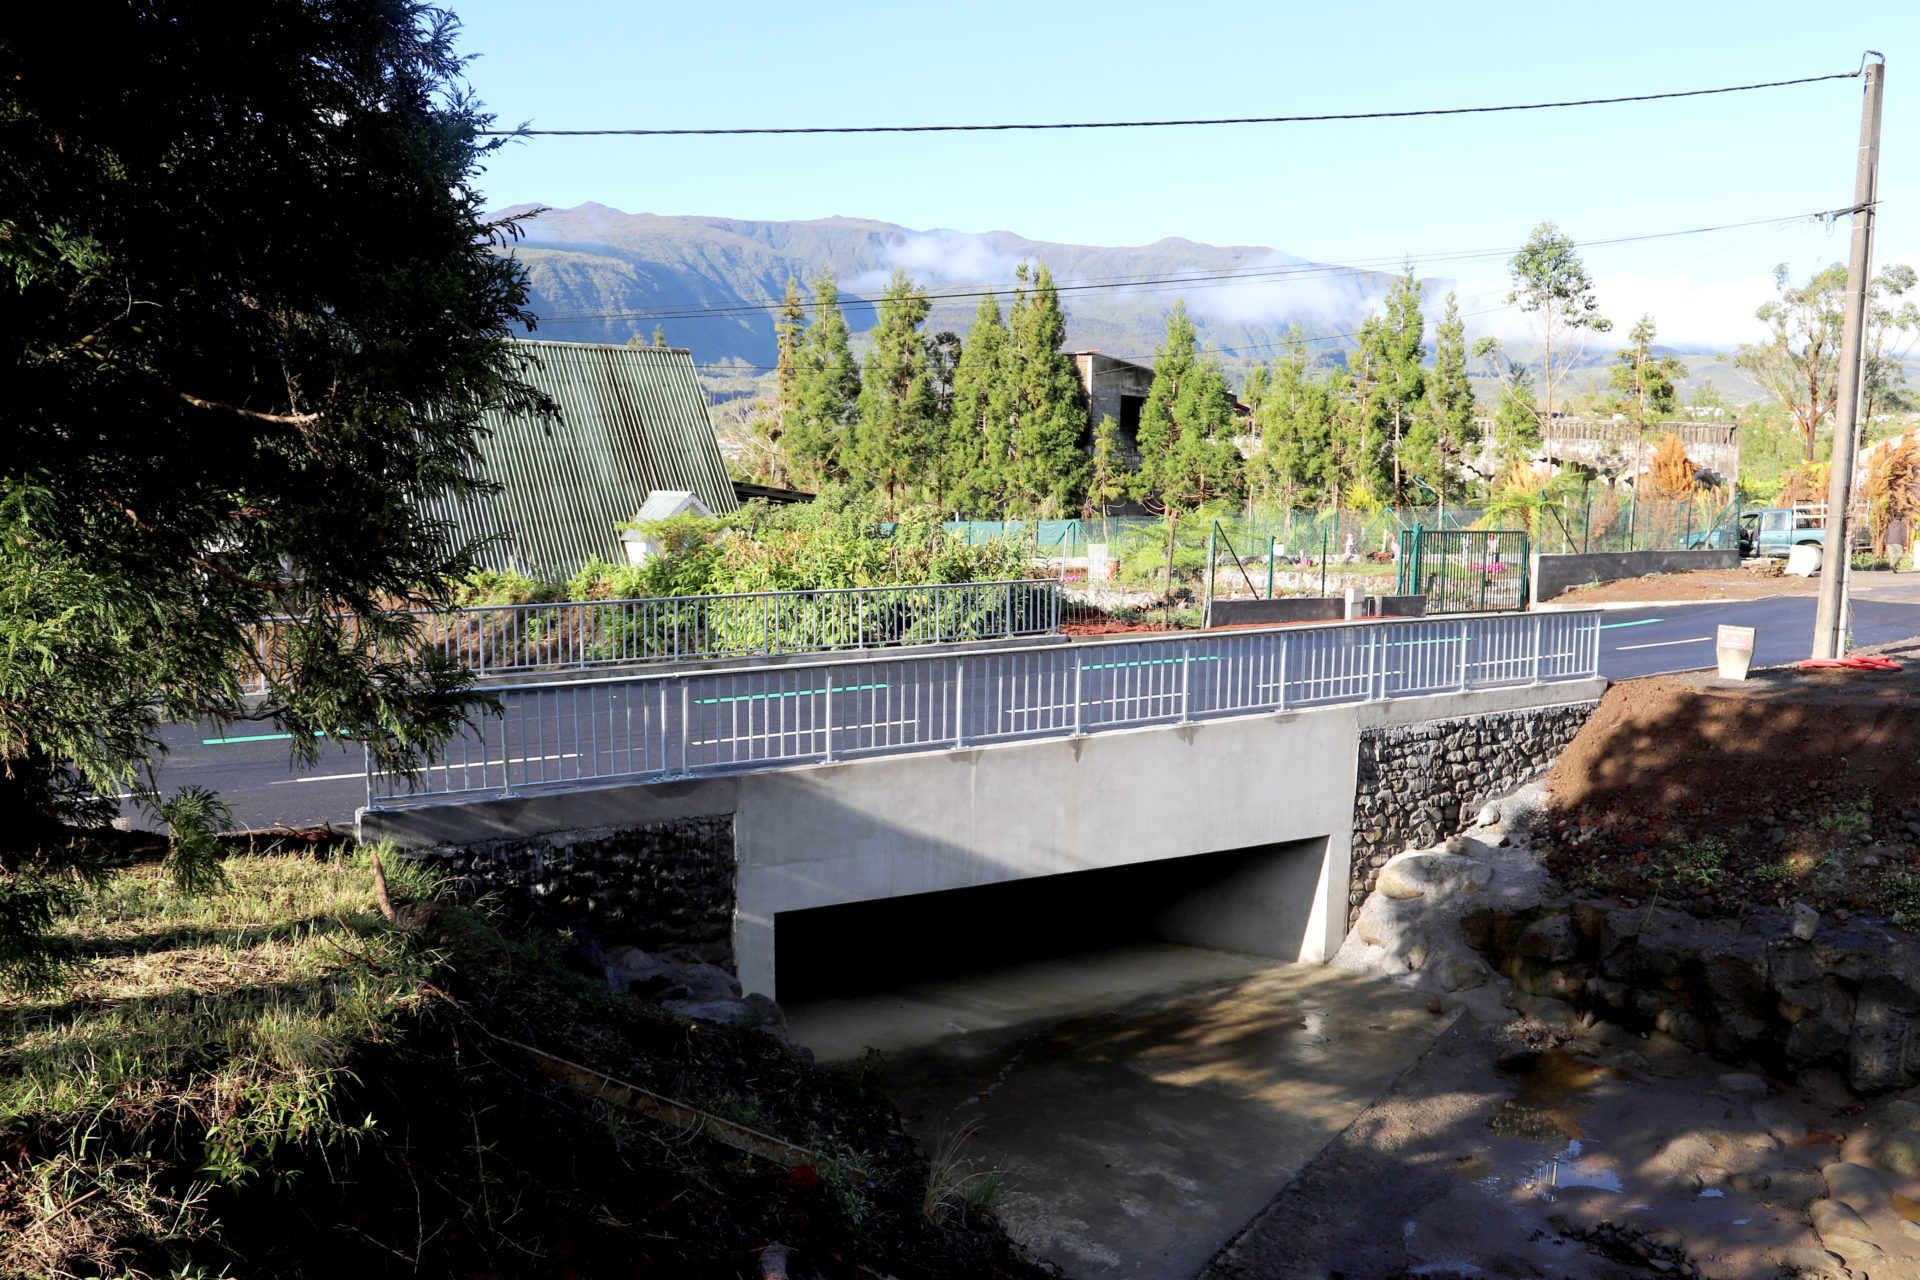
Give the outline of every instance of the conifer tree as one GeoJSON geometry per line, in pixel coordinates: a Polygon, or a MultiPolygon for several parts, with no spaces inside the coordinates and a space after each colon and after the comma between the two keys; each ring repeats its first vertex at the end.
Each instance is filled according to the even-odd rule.
{"type": "Polygon", "coordinates": [[[1437,326],[1434,364],[1406,451],[1408,462],[1432,486],[1444,517],[1448,490],[1464,455],[1478,443],[1479,433],[1474,421],[1475,400],[1468,372],[1464,324],[1458,313],[1456,293],[1447,294],[1445,313],[1437,326]]]}
{"type": "Polygon", "coordinates": [[[803,469],[814,484],[847,477],[848,452],[859,411],[860,373],[850,351],[850,334],[840,307],[837,283],[829,265],[814,279],[814,316],[802,335],[795,359],[792,419],[787,432],[795,465],[803,469]]]}
{"type": "Polygon", "coordinates": [[[1250,381],[1259,402],[1255,410],[1255,425],[1260,444],[1258,468],[1266,494],[1283,506],[1322,501],[1328,494],[1332,456],[1332,400],[1327,382],[1313,378],[1305,338],[1297,326],[1291,326],[1283,342],[1283,353],[1270,370],[1258,367],[1250,381]]]}
{"type": "Polygon", "coordinates": [[[1144,500],[1165,510],[1191,509],[1211,499],[1234,495],[1245,478],[1234,440],[1235,418],[1232,398],[1216,359],[1198,352],[1197,331],[1181,299],[1168,315],[1166,336],[1157,351],[1154,377],[1141,413],[1138,439],[1141,455],[1135,493],[1144,500]]]}
{"type": "Polygon", "coordinates": [[[1058,518],[1078,508],[1090,468],[1084,445],[1087,416],[1081,385],[1071,359],[1060,350],[1065,341],[1065,321],[1051,273],[1042,260],[1034,273],[1031,293],[1024,288],[1029,274],[1025,263],[1018,268],[1019,287],[1010,313],[1004,370],[1012,414],[1007,492],[1014,510],[1040,518],[1058,518]]]}
{"type": "Polygon", "coordinates": [[[1391,434],[1387,452],[1390,463],[1390,502],[1404,503],[1403,449],[1426,393],[1424,318],[1421,310],[1422,290],[1410,263],[1388,292],[1384,322],[1376,331],[1377,354],[1380,376],[1378,388],[1379,416],[1391,434]]]}
{"type": "Polygon", "coordinates": [[[1003,371],[1009,334],[996,295],[989,289],[979,302],[973,322],[962,345],[954,373],[952,405],[946,435],[947,506],[966,517],[1004,512],[1005,478],[1012,411],[1003,371]]]}
{"type": "Polygon", "coordinates": [[[893,517],[933,457],[937,400],[919,327],[931,308],[926,294],[897,266],[883,296],[859,396],[860,417],[847,469],[884,493],[887,516],[893,517]]]}
{"type": "Polygon", "coordinates": [[[1096,514],[1102,518],[1108,516],[1111,505],[1127,496],[1133,485],[1133,468],[1127,454],[1118,422],[1110,415],[1103,415],[1093,434],[1093,445],[1083,514],[1090,517],[1096,514]]]}

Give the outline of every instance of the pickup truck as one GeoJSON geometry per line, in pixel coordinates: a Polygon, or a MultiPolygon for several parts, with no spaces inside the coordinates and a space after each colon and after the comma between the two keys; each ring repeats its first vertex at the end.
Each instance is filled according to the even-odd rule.
{"type": "MultiPolygon", "coordinates": [[[[1771,507],[1746,511],[1740,516],[1736,534],[1732,530],[1717,528],[1689,538],[1689,547],[1716,549],[1732,547],[1736,536],[1738,550],[1743,558],[1762,557],[1785,557],[1794,546],[1806,544],[1824,546],[1824,509],[1771,507]]],[[[1857,542],[1865,530],[1857,530],[1855,536],[1857,542]]]]}

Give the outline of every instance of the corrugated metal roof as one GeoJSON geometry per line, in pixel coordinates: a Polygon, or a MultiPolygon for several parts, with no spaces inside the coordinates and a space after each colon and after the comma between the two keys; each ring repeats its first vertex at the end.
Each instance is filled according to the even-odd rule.
{"type": "Polygon", "coordinates": [[[484,476],[503,487],[488,503],[436,504],[434,516],[454,523],[460,540],[506,534],[479,558],[489,569],[514,569],[552,580],[570,575],[591,557],[620,562],[622,555],[615,524],[633,519],[655,489],[693,492],[712,513],[730,512],[737,504],[690,353],[684,349],[527,341],[520,343],[535,359],[525,378],[553,398],[561,412],[555,423],[495,411],[483,419],[490,435],[479,442],[484,476]]]}

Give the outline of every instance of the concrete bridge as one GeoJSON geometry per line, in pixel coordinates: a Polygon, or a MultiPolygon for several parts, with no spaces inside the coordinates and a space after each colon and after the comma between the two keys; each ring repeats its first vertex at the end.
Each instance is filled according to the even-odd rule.
{"type": "Polygon", "coordinates": [[[1597,612],[1250,631],[990,654],[824,664],[525,691],[506,728],[421,803],[396,796],[361,813],[361,836],[428,851],[474,881],[593,915],[707,922],[650,944],[697,941],[729,955],[745,989],[781,998],[820,993],[948,948],[995,948],[997,939],[1040,929],[1100,942],[1159,940],[1315,963],[1329,957],[1344,936],[1350,908],[1393,842],[1450,827],[1463,807],[1521,780],[1566,741],[1599,696],[1597,612]],[[570,757],[574,776],[532,782],[554,757],[570,757]],[[521,763],[518,779],[487,773],[495,760],[521,763]]]}

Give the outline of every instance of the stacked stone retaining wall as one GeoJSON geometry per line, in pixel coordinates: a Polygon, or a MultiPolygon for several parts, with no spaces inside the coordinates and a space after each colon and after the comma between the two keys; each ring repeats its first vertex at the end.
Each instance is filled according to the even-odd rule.
{"type": "Polygon", "coordinates": [[[1508,713],[1369,730],[1361,734],[1354,808],[1348,922],[1349,928],[1388,859],[1406,848],[1432,845],[1469,825],[1486,800],[1542,775],[1583,726],[1598,702],[1589,701],[1508,713]]]}
{"type": "Polygon", "coordinates": [[[468,897],[492,895],[511,912],[528,913],[556,926],[587,926],[604,942],[636,945],[648,951],[672,949],[692,952],[708,962],[730,967],[733,961],[731,937],[736,888],[736,865],[732,815],[673,818],[641,825],[570,830],[405,851],[448,875],[455,890],[468,897]]]}

